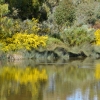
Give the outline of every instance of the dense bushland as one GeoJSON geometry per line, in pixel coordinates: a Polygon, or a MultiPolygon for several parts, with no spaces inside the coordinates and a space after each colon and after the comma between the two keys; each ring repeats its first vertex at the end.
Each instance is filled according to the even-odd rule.
{"type": "Polygon", "coordinates": [[[82,3],[77,6],[76,11],[76,23],[77,25],[82,24],[89,24],[94,25],[96,21],[100,20],[100,3],[98,2],[91,2],[89,3],[82,3]]]}
{"type": "Polygon", "coordinates": [[[1,47],[3,51],[9,51],[22,49],[26,48],[24,49],[30,50],[30,49],[39,47],[39,45],[44,46],[46,45],[47,36],[40,36],[38,35],[40,30],[41,31],[42,31],[40,27],[39,26],[38,20],[34,18],[31,19],[33,20],[26,20],[22,22],[20,19],[13,20],[15,19],[11,18],[10,18],[4,15],[7,14],[9,12],[8,8],[8,4],[1,4],[0,7],[3,10],[0,13],[1,14],[0,19],[1,20],[0,25],[1,23],[0,32],[0,39],[1,37],[0,41],[1,47]]]}
{"type": "Polygon", "coordinates": [[[75,27],[67,29],[64,31],[62,33],[61,37],[64,42],[68,44],[66,45],[73,46],[82,44],[86,42],[91,43],[93,43],[94,39],[94,30],[92,29],[87,29],[86,26],[81,26],[83,27],[75,27]]]}
{"type": "Polygon", "coordinates": [[[73,3],[68,0],[63,0],[63,1],[59,3],[58,7],[57,7],[55,12],[54,15],[55,20],[58,25],[62,25],[71,26],[73,23],[75,19],[75,8],[73,4],[71,4],[73,3]]]}
{"type": "MultiPolygon", "coordinates": [[[[7,0],[3,0],[1,1],[0,2],[0,46],[0,51],[4,51],[8,52],[13,51],[22,50],[24,49],[28,51],[32,50],[36,50],[40,48],[44,48],[45,46],[45,51],[49,46],[50,45],[52,45],[52,47],[60,45],[60,48],[62,45],[62,48],[66,46],[70,47],[79,46],[82,44],[86,44],[87,43],[91,45],[95,45],[99,46],[100,45],[100,41],[99,37],[100,31],[95,29],[94,26],[99,25],[100,21],[100,2],[96,1],[90,0],[90,2],[86,0],[82,0],[82,2],[79,2],[79,0],[72,1],[66,0],[61,0],[63,1],[58,0],[54,0],[54,2],[50,0],[46,1],[42,0],[43,1],[37,0],[28,1],[26,0],[21,0],[20,2],[16,0],[15,1],[7,0]],[[41,12],[43,12],[44,16],[43,17],[41,12]],[[47,16],[47,19],[43,18],[47,16]]],[[[50,47],[51,50],[51,46],[50,47]]]]}
{"type": "Polygon", "coordinates": [[[46,19],[47,16],[46,15],[45,8],[43,11],[42,8],[43,10],[42,5],[43,4],[45,0],[5,0],[5,2],[9,4],[9,10],[10,8],[12,15],[13,13],[13,11],[14,9],[18,11],[18,16],[16,16],[22,19],[32,18],[33,17],[41,19],[42,18],[46,19]]]}

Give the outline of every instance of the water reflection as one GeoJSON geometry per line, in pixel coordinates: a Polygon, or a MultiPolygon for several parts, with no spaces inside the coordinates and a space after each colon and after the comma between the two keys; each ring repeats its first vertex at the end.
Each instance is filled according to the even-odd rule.
{"type": "Polygon", "coordinates": [[[97,80],[100,80],[100,63],[98,64],[96,64],[95,76],[97,80]]]}
{"type": "MultiPolygon", "coordinates": [[[[100,79],[97,80],[96,76],[95,76],[97,68],[97,64],[99,64],[100,60],[97,61],[94,61],[90,63],[91,62],[86,63],[86,61],[76,61],[70,62],[70,63],[66,65],[62,65],[58,67],[52,66],[53,67],[49,66],[48,67],[49,73],[52,73],[49,76],[51,75],[51,77],[54,72],[55,74],[55,82],[53,82],[53,86],[55,86],[55,88],[53,92],[48,91],[49,88],[45,88],[47,89],[45,93],[44,98],[43,100],[99,100],[100,98],[100,79]],[[80,67],[78,66],[79,64],[80,66],[80,67]]],[[[48,85],[47,87],[49,87],[49,82],[48,85]]],[[[100,75],[100,74],[98,71],[99,75],[100,75]]],[[[100,66],[99,67],[100,69],[100,66]]]]}
{"type": "Polygon", "coordinates": [[[37,64],[30,61],[26,63],[21,62],[17,63],[8,63],[1,65],[0,70],[0,100],[99,100],[100,98],[100,60],[88,59],[84,59],[86,60],[76,60],[68,62],[65,64],[57,62],[58,63],[52,64],[37,64]],[[3,67],[8,65],[11,67],[3,67]],[[30,65],[32,67],[24,67],[30,65]],[[48,80],[46,81],[42,82],[44,81],[42,80],[48,80]]]}
{"type": "Polygon", "coordinates": [[[0,99],[3,100],[18,100],[18,97],[21,100],[30,100],[28,99],[33,100],[38,100],[38,96],[41,97],[39,96],[43,96],[39,94],[43,93],[42,92],[41,93],[42,89],[41,87],[44,85],[41,85],[47,81],[47,77],[46,70],[44,69],[39,70],[36,68],[27,67],[25,68],[20,68],[8,66],[6,67],[4,67],[0,68],[0,95],[1,93],[0,97],[1,97],[0,99]]]}

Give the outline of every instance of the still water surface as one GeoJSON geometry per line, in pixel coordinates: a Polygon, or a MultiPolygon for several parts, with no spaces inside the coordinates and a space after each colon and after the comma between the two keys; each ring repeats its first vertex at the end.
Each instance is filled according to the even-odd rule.
{"type": "MultiPolygon", "coordinates": [[[[44,63],[39,64],[34,61],[24,61],[6,62],[1,62],[0,65],[0,100],[100,100],[100,59],[96,60],[88,58],[87,59],[81,60],[74,60],[66,62],[67,63],[57,62],[52,64],[44,63]],[[4,72],[2,73],[3,69],[7,67],[11,67],[10,72],[14,71],[18,73],[19,70],[16,71],[16,69],[21,68],[21,72],[23,69],[25,73],[26,73],[26,68],[30,66],[31,70],[38,68],[38,70],[45,70],[45,71],[47,75],[47,81],[38,83],[40,82],[34,83],[35,77],[34,80],[29,81],[28,80],[27,78],[28,78],[27,74],[24,74],[27,76],[23,76],[19,81],[16,79],[18,81],[12,80],[15,78],[4,77],[4,72]],[[15,69],[11,70],[12,68],[13,66],[15,69]],[[25,78],[24,80],[22,79],[25,78]],[[27,84],[27,80],[28,82],[27,84]],[[37,85],[38,84],[40,85],[37,85]]],[[[8,73],[5,74],[7,75],[6,76],[10,74],[8,73]]],[[[6,72],[9,70],[7,69],[6,69],[6,72]]],[[[46,75],[42,77],[45,78],[46,75]]],[[[38,78],[37,75],[36,73],[36,77],[38,78]]],[[[12,75],[15,73],[11,74],[12,75]]]]}

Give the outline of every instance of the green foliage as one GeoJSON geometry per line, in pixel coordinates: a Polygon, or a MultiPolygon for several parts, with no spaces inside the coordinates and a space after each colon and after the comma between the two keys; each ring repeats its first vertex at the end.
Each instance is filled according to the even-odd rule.
{"type": "Polygon", "coordinates": [[[67,46],[59,39],[52,37],[48,37],[46,48],[47,50],[51,50],[51,51],[55,49],[56,48],[60,48],[58,47],[63,48],[67,48],[67,46]]]}
{"type": "Polygon", "coordinates": [[[15,8],[18,9],[18,16],[23,19],[31,18],[34,17],[38,18],[39,16],[39,12],[40,8],[42,5],[44,1],[45,0],[7,0],[7,1],[9,5],[10,10],[12,11],[14,7],[15,8]]]}
{"type": "Polygon", "coordinates": [[[22,33],[26,32],[30,34],[31,33],[33,33],[38,34],[38,33],[40,30],[38,20],[34,18],[31,19],[33,20],[28,20],[22,21],[18,19],[19,20],[15,19],[15,20],[11,18],[6,16],[9,12],[8,8],[8,4],[0,4],[0,10],[1,8],[0,15],[0,38],[5,39],[6,37],[10,37],[17,32],[22,32],[22,33]]]}
{"type": "Polygon", "coordinates": [[[1,24],[0,31],[1,35],[0,33],[0,38],[4,38],[12,34],[11,30],[10,30],[13,25],[12,21],[13,23],[13,20],[11,19],[6,18],[8,17],[5,17],[1,18],[1,24]]]}
{"type": "Polygon", "coordinates": [[[6,0],[0,0],[0,4],[3,4],[5,1],[6,0]]]}
{"type": "Polygon", "coordinates": [[[15,18],[15,20],[6,16],[6,13],[7,15],[9,11],[8,9],[8,5],[6,4],[0,4],[0,10],[1,8],[0,16],[1,14],[0,19],[0,40],[1,38],[0,43],[0,48],[4,50],[4,51],[17,50],[24,48],[28,50],[32,48],[35,48],[41,45],[42,46],[46,45],[46,41],[45,41],[47,37],[43,36],[40,37],[39,35],[38,37],[38,33],[42,30],[39,28],[39,24],[37,19],[33,18],[31,19],[33,20],[24,20],[26,21],[16,20],[15,18]],[[23,38],[20,38],[21,37],[23,38]]]}
{"type": "Polygon", "coordinates": [[[1,31],[0,38],[5,38],[10,36],[10,37],[16,33],[17,32],[23,32],[21,33],[26,32],[29,34],[32,33],[38,34],[41,29],[39,28],[39,24],[37,19],[33,18],[32,20],[26,20],[22,22],[21,20],[14,20],[11,18],[6,17],[2,17],[1,20],[1,25],[0,29],[1,27],[0,33],[1,31]]]}
{"type": "Polygon", "coordinates": [[[93,30],[89,29],[87,30],[82,27],[78,27],[76,28],[70,28],[65,30],[61,35],[62,40],[66,43],[68,44],[66,45],[72,46],[79,45],[83,43],[88,42],[90,43],[94,41],[94,37],[93,30]]]}
{"type": "Polygon", "coordinates": [[[58,44],[62,43],[59,39],[51,37],[49,37],[47,43],[49,45],[54,44],[58,44]]]}
{"type": "Polygon", "coordinates": [[[62,1],[61,1],[56,9],[55,14],[54,12],[54,17],[57,24],[60,25],[64,25],[71,26],[73,23],[75,19],[75,9],[72,3],[68,0],[64,0],[62,1]]]}
{"type": "Polygon", "coordinates": [[[19,32],[23,32],[21,33],[25,32],[30,33],[28,34],[33,33],[38,34],[39,30],[40,30],[38,20],[34,18],[31,19],[33,20],[28,20],[28,19],[23,21],[17,20],[14,21],[14,26],[12,26],[13,30],[12,29],[13,33],[19,32]]]}
{"type": "Polygon", "coordinates": [[[91,25],[95,24],[95,21],[100,19],[100,2],[91,2],[89,3],[82,3],[77,6],[76,15],[76,23],[77,25],[84,24],[93,24],[91,25]]]}
{"type": "Polygon", "coordinates": [[[8,13],[9,12],[8,8],[8,4],[0,4],[0,17],[2,17],[8,13]]]}
{"type": "Polygon", "coordinates": [[[4,38],[9,35],[11,34],[10,28],[13,26],[13,22],[12,24],[13,20],[5,16],[9,13],[8,6],[8,4],[0,4],[0,38],[4,38]]]}
{"type": "Polygon", "coordinates": [[[73,4],[77,6],[80,4],[85,3],[92,3],[96,1],[98,1],[99,3],[100,0],[72,0],[73,4]]]}

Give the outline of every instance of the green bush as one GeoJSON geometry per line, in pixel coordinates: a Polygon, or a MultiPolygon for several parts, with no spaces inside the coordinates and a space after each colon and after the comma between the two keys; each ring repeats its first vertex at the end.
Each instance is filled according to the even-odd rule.
{"type": "Polygon", "coordinates": [[[54,12],[54,17],[56,22],[58,25],[62,25],[71,26],[73,23],[75,19],[75,8],[73,4],[68,0],[64,0],[62,1],[61,1],[56,9],[55,14],[54,12]]]}
{"type": "Polygon", "coordinates": [[[26,32],[29,34],[32,33],[38,34],[38,33],[40,30],[38,20],[34,18],[31,19],[33,20],[27,20],[29,19],[22,21],[19,19],[14,19],[7,16],[10,11],[8,9],[8,4],[0,4],[0,38],[2,39],[6,39],[8,37],[13,37],[11,36],[18,32],[23,32],[21,33],[26,32]]]}
{"type": "MultiPolygon", "coordinates": [[[[19,26],[16,26],[16,21],[19,25],[21,21],[15,20],[9,17],[8,16],[9,12],[10,13],[9,7],[8,9],[9,5],[8,4],[0,3],[0,36],[1,40],[2,38],[6,39],[5,38],[10,36],[17,32],[18,32],[19,29],[17,27],[19,26]]],[[[3,1],[4,1],[5,0],[3,0],[3,1]]]]}
{"type": "Polygon", "coordinates": [[[85,42],[92,43],[94,40],[94,33],[93,35],[94,30],[90,29],[85,30],[87,29],[83,27],[74,27],[72,28],[66,29],[61,35],[62,40],[68,45],[71,46],[79,45],[85,43],[85,42]]]}
{"type": "Polygon", "coordinates": [[[95,21],[100,19],[100,2],[92,2],[88,3],[82,3],[77,6],[76,13],[76,25],[87,24],[93,24],[91,25],[95,24],[95,21]]]}
{"type": "Polygon", "coordinates": [[[0,0],[0,4],[4,3],[5,0],[0,0]]]}
{"type": "MultiPolygon", "coordinates": [[[[0,2],[0,18],[2,18],[4,16],[9,12],[8,8],[8,4],[1,4],[0,2]]],[[[1,21],[0,20],[0,22],[1,22],[1,21]]]]}
{"type": "Polygon", "coordinates": [[[37,17],[35,18],[41,17],[41,13],[43,12],[40,12],[40,9],[42,5],[45,0],[5,0],[9,5],[9,9],[10,9],[12,13],[13,9],[13,8],[18,9],[18,17],[22,18],[23,19],[32,18],[33,17],[37,17]]]}
{"type": "Polygon", "coordinates": [[[12,24],[13,20],[11,19],[10,19],[7,17],[6,16],[9,12],[8,8],[8,4],[0,4],[0,38],[5,38],[7,36],[11,34],[10,28],[13,26],[13,22],[12,24]]]}

